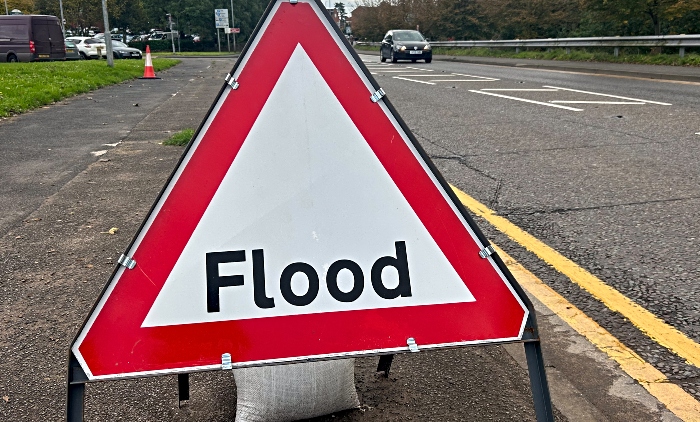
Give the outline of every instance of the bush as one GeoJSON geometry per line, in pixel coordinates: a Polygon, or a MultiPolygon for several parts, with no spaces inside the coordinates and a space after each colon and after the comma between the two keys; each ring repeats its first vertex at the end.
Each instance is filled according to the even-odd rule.
{"type": "MultiPolygon", "coordinates": [[[[218,47],[216,41],[208,41],[194,42],[190,39],[181,39],[179,46],[180,51],[185,52],[191,51],[195,52],[200,51],[218,51],[218,47]]],[[[133,42],[129,43],[130,46],[145,51],[146,49],[146,45],[149,45],[152,52],[172,52],[172,44],[170,39],[166,40],[154,40],[142,42],[133,42]]],[[[176,38],[175,43],[176,52],[178,49],[178,42],[176,38]]],[[[224,43],[224,49],[225,47],[225,41],[224,43]]]]}

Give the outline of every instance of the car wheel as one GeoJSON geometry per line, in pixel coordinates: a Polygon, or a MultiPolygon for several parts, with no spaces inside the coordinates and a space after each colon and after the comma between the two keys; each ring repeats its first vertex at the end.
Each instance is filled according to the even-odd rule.
{"type": "Polygon", "coordinates": [[[432,58],[428,58],[430,59],[425,59],[425,63],[430,63],[432,62],[432,58]]]}
{"type": "Polygon", "coordinates": [[[80,52],[80,55],[82,60],[86,60],[88,59],[85,53],[84,52],[80,52]]]}
{"type": "Polygon", "coordinates": [[[393,63],[397,63],[398,60],[396,58],[393,49],[391,52],[391,62],[393,63]]]}
{"type": "Polygon", "coordinates": [[[382,50],[380,48],[380,62],[385,62],[386,60],[386,59],[383,54],[382,50]]]}
{"type": "Polygon", "coordinates": [[[7,57],[7,62],[11,62],[14,63],[18,62],[18,60],[17,56],[13,54],[9,54],[7,57]]]}

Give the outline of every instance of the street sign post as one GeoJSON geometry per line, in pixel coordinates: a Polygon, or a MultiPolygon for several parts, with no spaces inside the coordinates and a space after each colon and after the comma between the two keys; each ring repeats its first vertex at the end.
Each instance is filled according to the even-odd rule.
{"type": "Polygon", "coordinates": [[[85,382],[359,356],[380,355],[473,345],[523,341],[526,345],[538,420],[551,420],[551,408],[532,305],[430,160],[319,0],[272,1],[240,56],[209,113],[131,244],[73,343],[70,357],[68,414],[77,413],[79,386],[85,382]]]}
{"type": "MultiPolygon", "coordinates": [[[[229,27],[228,13],[228,9],[215,9],[215,25],[217,33],[217,43],[219,52],[221,52],[220,40],[219,31],[220,28],[224,28],[224,29],[229,27]]],[[[228,36],[227,39],[228,41],[228,36]]]]}
{"type": "Polygon", "coordinates": [[[229,26],[228,9],[215,9],[215,25],[217,29],[220,28],[228,28],[229,26]]]}

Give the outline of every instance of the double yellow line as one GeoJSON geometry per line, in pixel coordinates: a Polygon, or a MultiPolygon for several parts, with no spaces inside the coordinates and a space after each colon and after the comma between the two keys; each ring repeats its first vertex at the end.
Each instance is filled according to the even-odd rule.
{"type": "MultiPolygon", "coordinates": [[[[657,317],[538,239],[531,235],[452,185],[453,190],[462,203],[474,214],[483,218],[511,239],[531,252],[585,290],[612,310],[618,312],[654,341],[686,360],[688,364],[700,367],[700,346],[682,333],[657,317]]],[[[536,297],[577,331],[618,363],[623,370],[638,382],[677,416],[685,421],[700,421],[700,403],[678,386],[669,382],[668,378],[600,326],[505,253],[499,249],[499,254],[523,288],[536,297]]]]}

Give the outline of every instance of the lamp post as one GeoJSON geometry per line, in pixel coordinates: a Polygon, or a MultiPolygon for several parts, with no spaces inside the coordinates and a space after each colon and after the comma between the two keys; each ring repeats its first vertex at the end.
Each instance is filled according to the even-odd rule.
{"type": "Polygon", "coordinates": [[[104,21],[104,27],[105,41],[106,47],[107,63],[109,67],[114,67],[113,55],[112,46],[111,32],[109,27],[107,6],[106,4],[106,0],[102,0],[103,17],[104,21]]]}
{"type": "Polygon", "coordinates": [[[7,0],[5,0],[4,4],[5,2],[6,15],[9,15],[8,5],[7,4],[7,0]]]}
{"type": "Polygon", "coordinates": [[[173,54],[175,54],[174,36],[173,31],[173,27],[172,16],[169,12],[168,14],[165,14],[168,16],[170,33],[171,37],[171,41],[172,49],[173,54]]]}
{"type": "MultiPolygon", "coordinates": [[[[65,38],[66,33],[65,30],[65,26],[64,21],[65,23],[63,11],[62,0],[59,0],[60,13],[61,19],[61,26],[64,38],[65,38]]],[[[7,0],[5,0],[6,3],[7,0]]]]}
{"type": "MultiPolygon", "coordinates": [[[[231,28],[235,28],[235,21],[233,9],[233,0],[231,0],[231,17],[232,19],[231,28]]],[[[234,54],[236,50],[236,34],[234,31],[232,35],[233,39],[233,44],[234,54]]]]}

